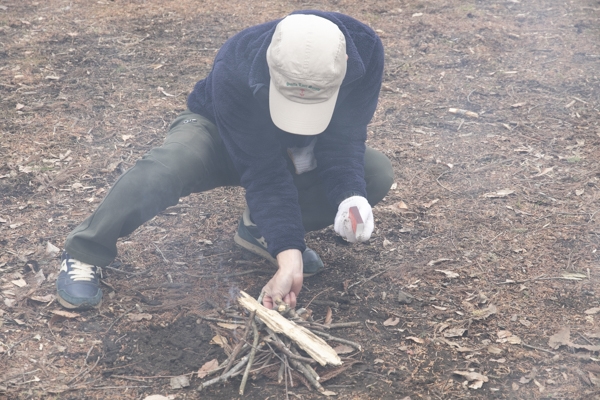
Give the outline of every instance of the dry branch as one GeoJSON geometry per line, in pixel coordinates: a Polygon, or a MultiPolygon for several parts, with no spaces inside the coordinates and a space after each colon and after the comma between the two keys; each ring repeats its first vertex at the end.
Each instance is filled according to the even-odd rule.
{"type": "Polygon", "coordinates": [[[282,333],[288,337],[320,364],[323,366],[330,365],[338,366],[343,363],[335,351],[323,340],[307,329],[298,325],[293,322],[288,320],[276,311],[267,309],[246,293],[241,291],[238,300],[239,304],[248,311],[256,311],[256,316],[268,326],[272,330],[277,333],[282,333]]]}
{"type": "Polygon", "coordinates": [[[259,334],[254,318],[250,318],[251,323],[253,331],[253,343],[249,358],[242,380],[239,391],[239,394],[243,396],[245,387],[252,364],[253,363],[257,348],[259,339],[259,334]]]}

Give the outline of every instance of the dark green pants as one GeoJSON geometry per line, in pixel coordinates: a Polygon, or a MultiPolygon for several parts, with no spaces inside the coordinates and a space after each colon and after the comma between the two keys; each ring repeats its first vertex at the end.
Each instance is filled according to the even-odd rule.
{"type": "MultiPolygon", "coordinates": [[[[176,205],[181,197],[223,186],[236,186],[241,182],[214,124],[198,114],[187,111],[178,116],[170,127],[169,133],[161,147],[154,148],[118,179],[94,213],[68,235],[65,248],[72,257],[83,262],[100,266],[107,266],[117,255],[116,243],[119,238],[127,235],[168,207],[176,205]]],[[[295,184],[298,190],[304,225],[307,232],[321,229],[333,223],[337,210],[328,203],[323,186],[314,170],[300,175],[293,173],[295,184]]],[[[393,182],[393,172],[389,158],[377,151],[367,147],[365,155],[365,175],[369,203],[374,206],[386,195],[393,182]]],[[[288,167],[293,171],[291,160],[288,167]]]]}

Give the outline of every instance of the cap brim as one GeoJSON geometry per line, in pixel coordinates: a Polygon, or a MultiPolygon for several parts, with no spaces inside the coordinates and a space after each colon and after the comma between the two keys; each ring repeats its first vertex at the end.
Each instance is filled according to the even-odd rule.
{"type": "Polygon", "coordinates": [[[273,123],[282,130],[293,134],[302,135],[316,135],[324,132],[331,120],[339,92],[339,87],[330,98],[323,102],[311,104],[305,104],[291,101],[284,96],[276,89],[274,84],[271,81],[269,95],[269,103],[270,113],[273,123]]]}

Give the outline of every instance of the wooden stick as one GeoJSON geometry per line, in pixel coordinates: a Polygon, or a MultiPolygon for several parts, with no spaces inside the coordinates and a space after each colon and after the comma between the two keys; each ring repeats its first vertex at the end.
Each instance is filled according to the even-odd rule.
{"type": "Polygon", "coordinates": [[[525,347],[531,349],[540,351],[548,353],[554,356],[556,355],[556,353],[549,350],[548,350],[530,345],[524,343],[520,343],[525,347]]]}
{"type": "Polygon", "coordinates": [[[323,332],[315,331],[315,334],[320,336],[326,339],[351,346],[360,351],[362,351],[362,346],[359,344],[355,342],[348,340],[336,337],[323,332]]]}
{"type": "Polygon", "coordinates": [[[315,378],[307,369],[304,364],[294,359],[290,358],[289,361],[295,369],[299,372],[310,382],[312,386],[320,392],[324,392],[324,388],[322,386],[315,378]]]}
{"type": "MultiPolygon", "coordinates": [[[[283,377],[285,381],[285,396],[286,400],[289,400],[288,388],[287,377],[288,368],[287,365],[287,360],[284,355],[284,357],[282,360],[282,368],[280,371],[280,372],[284,372],[285,375],[283,377]]],[[[290,375],[290,382],[291,380],[291,373],[290,375]]]]}
{"type": "Polygon", "coordinates": [[[246,342],[247,336],[251,326],[254,316],[255,312],[251,313],[250,318],[247,323],[245,331],[244,336],[237,344],[233,350],[228,360],[228,363],[225,368],[223,372],[223,374],[227,373],[228,371],[231,367],[234,360],[235,360],[243,346],[246,342]]]}
{"type": "MultiPolygon", "coordinates": [[[[292,374],[289,365],[287,356],[284,355],[283,357],[285,362],[285,367],[286,372],[289,377],[290,385],[292,387],[294,387],[294,384],[292,374]]],[[[287,383],[286,385],[286,392],[287,390],[287,383]]]]}
{"type": "Polygon", "coordinates": [[[268,341],[268,343],[271,343],[280,350],[286,355],[291,358],[294,358],[299,361],[310,363],[316,363],[315,359],[308,358],[293,354],[285,345],[273,331],[268,328],[267,327],[267,331],[271,337],[272,341],[268,341]]]}
{"type": "Polygon", "coordinates": [[[248,361],[249,356],[244,356],[239,363],[225,374],[220,375],[220,376],[213,379],[205,382],[200,385],[197,390],[200,391],[207,387],[217,383],[225,381],[229,378],[234,376],[240,373],[242,368],[245,366],[248,361]]]}
{"type": "MultiPolygon", "coordinates": [[[[284,379],[285,367],[285,362],[282,358],[280,368],[278,372],[278,383],[282,383],[284,379]]],[[[287,385],[287,379],[286,381],[286,387],[287,385]]]]}
{"type": "MultiPolygon", "coordinates": [[[[321,380],[320,379],[320,378],[316,371],[307,363],[303,363],[304,366],[307,370],[315,379],[317,381],[321,380]]],[[[291,349],[292,353],[297,356],[300,356],[297,349],[295,349],[292,345],[291,349]]]]}
{"type": "Polygon", "coordinates": [[[250,320],[252,322],[252,326],[254,338],[253,339],[253,345],[250,353],[249,358],[242,380],[239,391],[239,394],[243,396],[246,383],[247,383],[248,376],[253,363],[257,348],[259,337],[259,333],[255,323],[252,314],[250,320]]]}
{"type": "Polygon", "coordinates": [[[282,333],[296,343],[314,359],[323,366],[330,365],[338,366],[343,363],[335,351],[322,339],[309,330],[300,326],[280,315],[277,311],[268,309],[260,304],[245,292],[240,291],[239,304],[244,308],[250,311],[256,311],[256,316],[268,326],[272,330],[277,333],[282,333]]]}
{"type": "Polygon", "coordinates": [[[196,314],[199,318],[207,321],[214,322],[232,324],[233,322],[233,321],[222,319],[211,317],[204,316],[196,314]]]}
{"type": "Polygon", "coordinates": [[[311,328],[313,327],[317,327],[327,329],[336,329],[343,328],[360,326],[362,323],[357,321],[358,322],[348,322],[334,323],[327,325],[314,322],[308,322],[308,324],[311,328]]]}
{"type": "Polygon", "coordinates": [[[332,329],[336,329],[343,328],[360,326],[362,323],[357,321],[355,322],[348,322],[334,323],[327,325],[324,326],[327,328],[332,329]]]}
{"type": "Polygon", "coordinates": [[[390,270],[391,267],[389,267],[369,277],[348,286],[348,290],[353,287],[357,285],[360,285],[365,283],[386,272],[390,270]]]}

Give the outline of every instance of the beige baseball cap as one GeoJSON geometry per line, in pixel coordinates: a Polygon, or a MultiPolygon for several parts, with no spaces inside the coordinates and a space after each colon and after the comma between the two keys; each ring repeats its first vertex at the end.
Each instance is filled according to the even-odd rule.
{"type": "Polygon", "coordinates": [[[277,127],[287,132],[300,135],[314,135],[324,132],[331,120],[340,88],[346,73],[347,62],[345,37],[336,24],[324,18],[307,14],[295,14],[286,17],[278,23],[267,51],[267,61],[271,78],[270,85],[269,103],[271,118],[277,127]]]}

